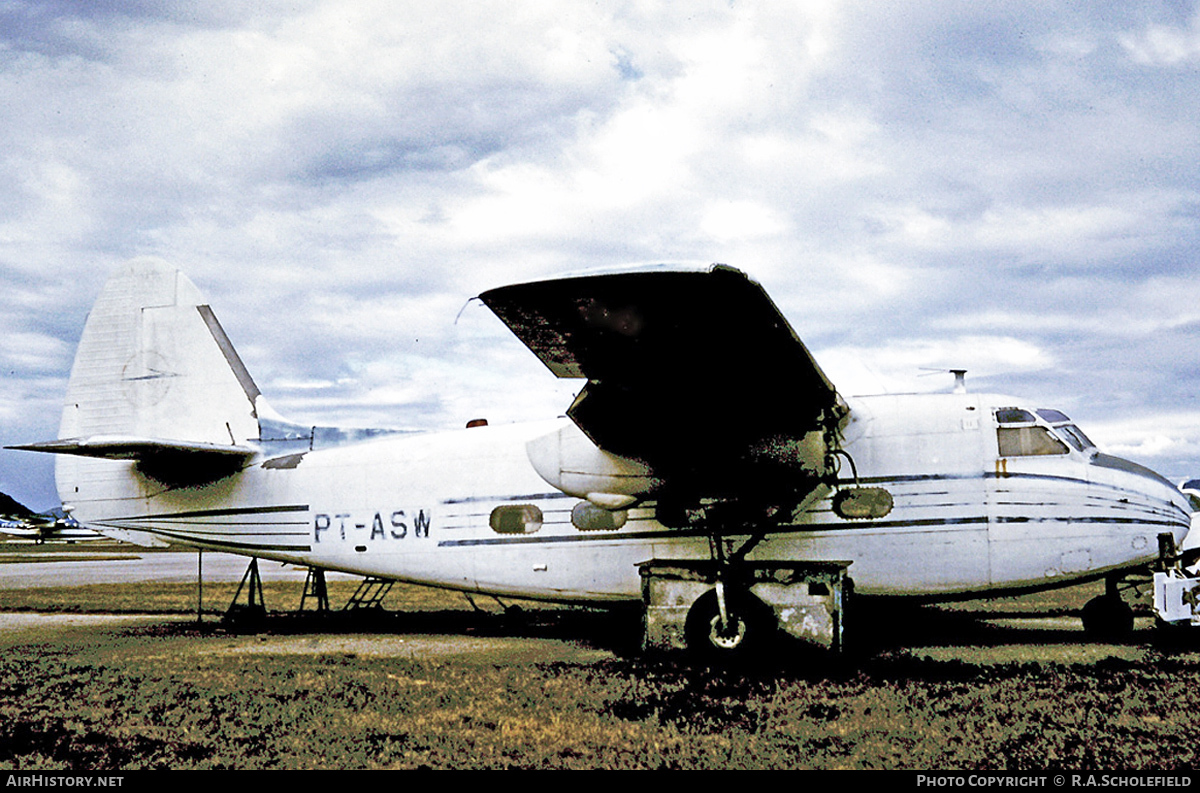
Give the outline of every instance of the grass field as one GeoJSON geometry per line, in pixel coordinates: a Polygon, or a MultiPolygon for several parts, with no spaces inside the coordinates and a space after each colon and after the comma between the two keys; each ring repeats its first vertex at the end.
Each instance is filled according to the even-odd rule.
{"type": "MultiPolygon", "coordinates": [[[[196,625],[194,586],[149,584],[0,591],[0,611],[76,613],[152,612],[162,616],[138,624],[103,623],[0,632],[0,766],[10,769],[504,768],[1189,769],[1200,762],[1193,724],[1200,701],[1200,655],[1191,650],[1159,651],[1143,631],[1131,645],[1090,647],[1062,628],[1012,628],[982,621],[979,603],[870,616],[851,655],[828,662],[796,656],[754,669],[726,671],[690,667],[679,659],[643,659],[628,654],[632,618],[566,608],[529,608],[519,617],[476,613],[461,595],[397,586],[385,605],[401,613],[360,624],[274,616],[260,636],[224,632],[213,617],[196,625]]],[[[1081,589],[991,604],[992,614],[1033,617],[1069,612],[1091,593],[1081,589]]],[[[299,599],[299,585],[267,584],[266,602],[290,609],[299,599]]],[[[227,603],[216,586],[206,586],[206,602],[227,603]]],[[[340,583],[330,595],[336,605],[349,595],[340,583]]]]}

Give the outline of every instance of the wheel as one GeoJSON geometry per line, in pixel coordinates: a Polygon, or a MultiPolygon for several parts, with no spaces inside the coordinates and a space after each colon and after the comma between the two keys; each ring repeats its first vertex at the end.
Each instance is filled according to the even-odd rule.
{"type": "Polygon", "coordinates": [[[1120,640],[1128,638],[1133,633],[1134,621],[1133,609],[1119,596],[1105,594],[1092,599],[1082,608],[1081,617],[1085,632],[1093,638],[1105,640],[1120,640]]]}
{"type": "Polygon", "coordinates": [[[775,636],[777,625],[773,612],[752,594],[726,589],[726,625],[722,624],[716,589],[702,595],[692,606],[685,627],[685,639],[689,651],[706,660],[719,663],[750,658],[767,647],[775,636]]]}

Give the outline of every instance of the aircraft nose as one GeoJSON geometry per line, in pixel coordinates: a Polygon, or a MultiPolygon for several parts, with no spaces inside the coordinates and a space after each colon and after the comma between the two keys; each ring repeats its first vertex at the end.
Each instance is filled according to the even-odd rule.
{"type": "Polygon", "coordinates": [[[1157,528],[1156,533],[1171,532],[1177,547],[1182,544],[1192,524],[1192,508],[1187,496],[1171,482],[1150,469],[1137,463],[1107,454],[1096,454],[1092,460],[1093,470],[1091,476],[1094,482],[1101,483],[1107,482],[1121,490],[1126,490],[1138,495],[1121,499],[1133,511],[1129,519],[1134,523],[1157,528]]]}

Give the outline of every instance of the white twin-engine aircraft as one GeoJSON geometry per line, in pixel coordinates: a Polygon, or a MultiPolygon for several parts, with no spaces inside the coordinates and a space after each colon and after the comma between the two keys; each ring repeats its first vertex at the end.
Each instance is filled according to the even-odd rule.
{"type": "MultiPolygon", "coordinates": [[[[17,447],[60,454],[55,475],[64,506],[82,525],[141,544],[176,544],[358,574],[502,596],[597,604],[640,601],[639,563],[654,559],[757,562],[846,561],[856,594],[938,599],[1042,589],[1125,573],[1155,560],[1161,533],[1180,544],[1190,525],[1189,503],[1177,487],[1144,467],[1100,452],[1065,414],[1012,398],[964,393],[848,397],[840,395],[761,287],[736,269],[655,267],[561,278],[493,289],[479,296],[557,376],[588,380],[564,418],[533,424],[481,426],[436,433],[356,432],[288,424],[269,408],[201,294],[180,271],[155,260],[134,260],[112,275],[87,321],[73,366],[58,440],[17,447]]],[[[1112,588],[1090,606],[1093,622],[1132,625],[1132,616],[1112,588]]],[[[736,648],[742,634],[725,633],[736,601],[723,599],[711,638],[718,648],[736,648]]]]}

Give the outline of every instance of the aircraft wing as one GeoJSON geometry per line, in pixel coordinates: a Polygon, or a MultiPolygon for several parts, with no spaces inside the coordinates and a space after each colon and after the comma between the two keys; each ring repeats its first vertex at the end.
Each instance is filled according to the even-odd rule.
{"type": "Polygon", "coordinates": [[[753,470],[761,460],[805,456],[803,468],[821,468],[825,449],[799,451],[804,436],[834,426],[846,413],[834,387],[761,286],[736,269],[718,264],[703,270],[653,269],[571,277],[506,286],[483,293],[479,298],[559,377],[588,379],[567,415],[603,450],[645,462],[658,472],[700,481],[702,490],[734,472],[753,470]]]}

